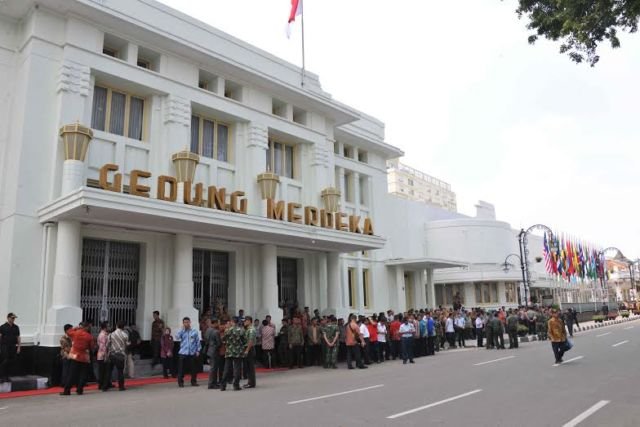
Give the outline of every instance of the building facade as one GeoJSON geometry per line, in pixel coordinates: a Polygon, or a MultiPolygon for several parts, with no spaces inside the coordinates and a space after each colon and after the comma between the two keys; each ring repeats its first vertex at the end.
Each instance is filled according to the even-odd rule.
{"type": "Polygon", "coordinates": [[[456,195],[451,189],[450,184],[440,180],[400,162],[400,159],[392,159],[387,164],[389,193],[401,198],[419,201],[435,205],[452,212],[457,212],[457,204],[456,195]]]}
{"type": "MultiPolygon", "coordinates": [[[[307,72],[302,86],[300,69],[218,30],[152,0],[7,0],[0,2],[0,203],[0,313],[17,312],[27,351],[38,347],[38,371],[47,372],[46,366],[55,355],[64,324],[85,320],[136,323],[144,340],[150,339],[151,312],[158,309],[171,328],[178,328],[184,315],[196,319],[207,309],[272,316],[276,322],[293,306],[307,306],[338,315],[451,305],[456,297],[467,307],[492,307],[517,305],[518,270],[502,271],[501,264],[507,254],[517,251],[516,231],[496,219],[493,206],[482,201],[474,218],[455,213],[455,196],[441,207],[388,194],[388,162],[404,155],[400,149],[384,142],[384,123],[337,101],[321,89],[317,75],[307,72]]],[[[449,185],[437,184],[443,196],[449,185]]]]}

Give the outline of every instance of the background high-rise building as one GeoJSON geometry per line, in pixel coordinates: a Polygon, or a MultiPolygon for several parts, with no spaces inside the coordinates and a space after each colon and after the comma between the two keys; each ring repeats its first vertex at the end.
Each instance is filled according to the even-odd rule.
{"type": "Polygon", "coordinates": [[[453,212],[457,211],[456,195],[451,189],[450,184],[429,175],[402,163],[397,158],[387,162],[388,182],[388,192],[402,198],[429,203],[453,212]]]}

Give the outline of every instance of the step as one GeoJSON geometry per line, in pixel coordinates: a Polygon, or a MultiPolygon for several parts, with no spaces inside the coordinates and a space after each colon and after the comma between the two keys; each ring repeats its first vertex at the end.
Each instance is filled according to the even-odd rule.
{"type": "Polygon", "coordinates": [[[10,377],[10,382],[0,383],[0,393],[6,393],[18,391],[39,390],[48,388],[48,378],[34,375],[29,375],[25,376],[18,376],[10,377]]]}

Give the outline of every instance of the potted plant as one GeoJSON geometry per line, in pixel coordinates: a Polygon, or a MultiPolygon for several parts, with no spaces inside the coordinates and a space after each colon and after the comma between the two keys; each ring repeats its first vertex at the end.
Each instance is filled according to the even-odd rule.
{"type": "Polygon", "coordinates": [[[597,323],[601,323],[605,320],[605,316],[603,315],[594,315],[592,318],[593,321],[597,323]]]}
{"type": "Polygon", "coordinates": [[[520,324],[519,323],[517,331],[518,335],[518,336],[523,337],[527,335],[529,330],[529,329],[527,326],[520,324]]]}
{"type": "Polygon", "coordinates": [[[620,314],[622,318],[628,318],[630,314],[631,313],[627,310],[622,310],[618,313],[620,314]]]}

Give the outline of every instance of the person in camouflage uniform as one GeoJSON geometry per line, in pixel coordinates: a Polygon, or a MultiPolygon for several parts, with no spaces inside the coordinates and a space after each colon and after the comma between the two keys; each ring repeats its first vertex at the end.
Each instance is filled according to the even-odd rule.
{"type": "Polygon", "coordinates": [[[493,329],[494,331],[494,322],[492,322],[492,317],[491,313],[487,313],[485,320],[485,327],[486,349],[492,349],[495,347],[493,329]]]}
{"type": "Polygon", "coordinates": [[[518,318],[514,311],[510,309],[509,314],[507,318],[507,328],[509,339],[510,349],[518,348],[519,344],[518,339],[518,324],[519,326],[518,318]]]}
{"type": "Polygon", "coordinates": [[[541,340],[547,340],[547,323],[549,319],[545,312],[546,311],[543,311],[536,316],[536,330],[538,335],[538,339],[541,340]]]}
{"type": "Polygon", "coordinates": [[[324,335],[329,324],[329,323],[326,317],[324,317],[320,319],[320,332],[321,340],[320,338],[321,350],[321,359],[324,365],[326,359],[328,346],[324,339],[324,335]]]}
{"type": "Polygon", "coordinates": [[[329,320],[329,324],[325,326],[322,333],[324,346],[326,347],[326,352],[324,360],[324,369],[331,368],[336,369],[336,367],[339,337],[339,332],[337,324],[337,319],[332,315],[329,320]]]}
{"type": "Polygon", "coordinates": [[[504,327],[499,317],[499,313],[495,312],[493,317],[490,323],[492,328],[494,346],[498,349],[505,349],[504,342],[504,327]]]}
{"type": "Polygon", "coordinates": [[[444,349],[444,328],[443,326],[441,317],[439,317],[434,318],[435,322],[434,321],[436,336],[436,346],[435,351],[439,353],[440,349],[444,349]]]}
{"type": "Polygon", "coordinates": [[[297,364],[298,368],[303,368],[303,361],[302,352],[304,345],[304,335],[300,319],[298,318],[294,318],[293,323],[288,329],[288,340],[290,352],[290,370],[297,364]]]}
{"type": "Polygon", "coordinates": [[[223,377],[223,381],[220,385],[220,390],[225,392],[227,383],[226,381],[230,376],[233,370],[233,386],[234,390],[241,390],[240,385],[239,386],[242,363],[247,341],[245,331],[241,326],[239,317],[234,317],[232,324],[225,332],[222,340],[226,348],[225,357],[225,367],[223,377]]]}
{"type": "Polygon", "coordinates": [[[244,321],[246,344],[244,352],[244,371],[246,374],[248,382],[242,388],[255,388],[256,384],[256,370],[255,368],[256,352],[255,348],[257,331],[253,325],[253,320],[251,316],[246,316],[244,321]]]}

